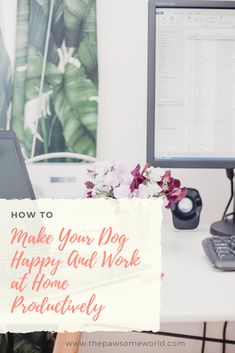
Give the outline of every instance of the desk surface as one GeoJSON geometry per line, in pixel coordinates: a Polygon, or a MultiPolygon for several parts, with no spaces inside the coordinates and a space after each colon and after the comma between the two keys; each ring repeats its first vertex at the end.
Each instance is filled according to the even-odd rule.
{"type": "Polygon", "coordinates": [[[202,227],[195,231],[176,231],[172,227],[163,225],[162,230],[162,270],[166,276],[162,279],[161,298],[161,322],[185,322],[208,321],[235,321],[235,272],[225,272],[219,271],[213,268],[203,251],[201,241],[210,234],[208,231],[209,227],[202,227]]]}

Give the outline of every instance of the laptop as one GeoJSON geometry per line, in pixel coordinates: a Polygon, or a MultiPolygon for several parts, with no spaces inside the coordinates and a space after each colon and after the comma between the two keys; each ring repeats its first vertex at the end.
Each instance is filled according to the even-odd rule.
{"type": "Polygon", "coordinates": [[[34,200],[35,196],[29,177],[25,164],[24,160],[17,138],[14,132],[10,131],[0,131],[0,199],[25,199],[25,198],[34,200]]]}

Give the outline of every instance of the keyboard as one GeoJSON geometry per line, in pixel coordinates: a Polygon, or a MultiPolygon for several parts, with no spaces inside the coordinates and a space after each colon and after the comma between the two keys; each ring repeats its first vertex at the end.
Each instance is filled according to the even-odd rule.
{"type": "Polygon", "coordinates": [[[221,236],[215,236],[208,238],[207,238],[202,241],[202,245],[205,252],[211,262],[215,268],[226,271],[235,271],[235,235],[229,237],[221,236]]]}

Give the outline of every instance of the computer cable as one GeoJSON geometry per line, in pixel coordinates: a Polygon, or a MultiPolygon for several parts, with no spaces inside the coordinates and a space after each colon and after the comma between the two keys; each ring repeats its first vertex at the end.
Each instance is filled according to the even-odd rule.
{"type": "Polygon", "coordinates": [[[207,324],[205,321],[203,324],[203,329],[202,344],[201,353],[204,353],[205,352],[206,334],[207,324]]]}
{"type": "Polygon", "coordinates": [[[226,220],[229,219],[227,218],[231,216],[235,217],[235,212],[231,212],[231,213],[226,214],[224,219],[222,220],[226,220]]]}
{"type": "Polygon", "coordinates": [[[231,194],[228,202],[224,212],[223,215],[222,220],[225,220],[228,216],[233,215],[234,215],[234,212],[227,214],[227,212],[232,201],[234,197],[234,182],[233,184],[234,176],[234,170],[232,169],[226,169],[226,174],[228,178],[230,181],[231,190],[231,194]]]}
{"type": "Polygon", "coordinates": [[[222,349],[222,353],[226,353],[226,332],[228,323],[227,320],[224,324],[223,331],[223,342],[222,349]]]}

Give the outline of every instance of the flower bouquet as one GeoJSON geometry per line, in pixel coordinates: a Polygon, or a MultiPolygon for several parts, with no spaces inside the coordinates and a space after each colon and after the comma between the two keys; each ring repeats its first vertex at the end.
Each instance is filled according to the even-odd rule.
{"type": "Polygon", "coordinates": [[[95,164],[92,168],[88,169],[88,179],[86,183],[86,197],[91,198],[111,198],[115,199],[124,198],[154,198],[165,197],[168,202],[165,208],[170,208],[171,205],[183,199],[187,194],[187,190],[184,186],[183,189],[179,180],[172,177],[170,171],[163,171],[160,167],[155,168],[147,164],[142,170],[139,163],[130,173],[122,163],[118,162],[101,162],[95,164]]]}

